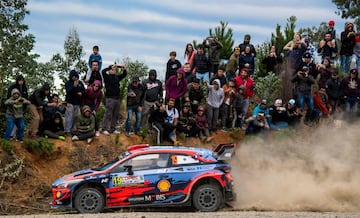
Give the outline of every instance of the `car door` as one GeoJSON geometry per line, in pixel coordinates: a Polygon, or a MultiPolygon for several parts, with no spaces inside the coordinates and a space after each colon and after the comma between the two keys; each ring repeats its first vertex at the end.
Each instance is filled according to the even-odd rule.
{"type": "MultiPolygon", "coordinates": [[[[156,204],[164,200],[166,196],[163,194],[159,193],[157,186],[160,181],[166,172],[167,163],[161,167],[158,165],[161,158],[167,158],[167,160],[169,155],[163,157],[163,154],[156,153],[146,154],[136,156],[128,160],[124,163],[115,168],[110,172],[110,176],[108,196],[108,207],[126,206],[142,204],[156,204]]],[[[165,189],[166,184],[160,182],[162,188],[165,189]]]]}

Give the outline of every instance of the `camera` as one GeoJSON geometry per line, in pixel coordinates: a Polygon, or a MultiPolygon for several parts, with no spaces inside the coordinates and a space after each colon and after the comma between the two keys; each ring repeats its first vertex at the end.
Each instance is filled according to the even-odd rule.
{"type": "Polygon", "coordinates": [[[24,99],[20,98],[22,99],[17,100],[20,102],[24,102],[24,99]]]}

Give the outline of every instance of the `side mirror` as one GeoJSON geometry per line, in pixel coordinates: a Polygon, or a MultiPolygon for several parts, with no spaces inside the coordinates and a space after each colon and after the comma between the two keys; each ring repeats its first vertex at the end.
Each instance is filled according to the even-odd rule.
{"type": "Polygon", "coordinates": [[[132,169],[132,165],[125,165],[124,167],[128,174],[129,175],[133,175],[134,173],[132,169]]]}

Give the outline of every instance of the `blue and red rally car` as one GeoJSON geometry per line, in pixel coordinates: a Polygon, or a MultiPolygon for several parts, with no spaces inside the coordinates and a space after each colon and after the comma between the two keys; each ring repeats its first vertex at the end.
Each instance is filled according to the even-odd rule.
{"type": "Polygon", "coordinates": [[[52,185],[53,200],[51,204],[53,208],[63,207],[70,210],[74,208],[80,213],[95,213],[100,212],[107,208],[143,206],[163,207],[172,206],[191,206],[200,211],[215,211],[219,209],[227,202],[234,200],[235,195],[233,191],[233,180],[230,173],[231,169],[230,165],[224,161],[230,159],[235,149],[235,144],[220,144],[212,151],[207,149],[175,146],[150,146],[146,144],[129,146],[127,151],[114,160],[101,167],[78,171],[56,180],[52,185]]]}

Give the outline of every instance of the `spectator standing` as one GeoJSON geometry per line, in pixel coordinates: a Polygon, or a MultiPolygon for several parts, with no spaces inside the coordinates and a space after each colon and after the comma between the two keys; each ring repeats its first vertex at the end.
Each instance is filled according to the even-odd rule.
{"type": "Polygon", "coordinates": [[[74,128],[72,132],[72,141],[83,140],[87,140],[88,144],[92,142],[93,138],[95,135],[95,120],[94,116],[91,115],[91,110],[89,106],[85,105],[81,108],[81,113],[77,114],[76,120],[74,124],[74,128]]]}
{"type": "Polygon", "coordinates": [[[304,38],[304,42],[306,46],[306,52],[309,52],[313,58],[314,56],[315,58],[315,53],[316,49],[315,48],[312,44],[311,42],[311,38],[308,36],[304,38]]]}
{"type": "Polygon", "coordinates": [[[332,37],[330,32],[326,32],[323,39],[320,41],[318,50],[317,51],[321,56],[323,60],[326,57],[330,57],[333,63],[337,55],[338,50],[337,45],[335,39],[332,39],[332,37]]]}
{"type": "Polygon", "coordinates": [[[302,61],[302,57],[305,52],[306,52],[307,48],[305,44],[301,40],[301,35],[297,33],[297,34],[294,35],[294,39],[286,44],[283,49],[285,51],[287,51],[286,57],[290,65],[290,70],[294,69],[294,73],[300,66],[302,61]]]}
{"type": "Polygon", "coordinates": [[[217,37],[207,37],[203,42],[205,48],[209,49],[208,50],[207,55],[208,53],[210,64],[211,64],[210,69],[210,78],[211,78],[218,72],[218,68],[220,63],[221,54],[221,50],[223,47],[222,43],[220,41],[219,42],[217,37]]]}
{"type": "Polygon", "coordinates": [[[225,69],[222,67],[218,67],[218,68],[216,75],[210,80],[210,84],[211,83],[214,81],[212,80],[219,79],[220,83],[220,87],[222,87],[227,84],[227,79],[224,73],[225,73],[225,69]]]}
{"type": "Polygon", "coordinates": [[[243,104],[243,108],[242,110],[245,117],[246,115],[248,110],[249,104],[249,100],[254,94],[255,85],[253,79],[249,77],[248,70],[245,68],[240,71],[239,75],[235,78],[236,88],[237,90],[242,84],[245,88],[243,96],[244,96],[243,104]]]}
{"type": "Polygon", "coordinates": [[[235,47],[233,52],[228,61],[226,65],[226,76],[228,81],[235,78],[236,76],[236,72],[238,71],[239,63],[240,49],[239,47],[235,47]]]}
{"type": "Polygon", "coordinates": [[[57,104],[55,103],[51,103],[50,100],[50,88],[49,84],[45,83],[41,88],[35,90],[29,98],[29,99],[31,103],[29,107],[31,115],[32,120],[31,118],[30,137],[32,138],[36,138],[38,137],[39,127],[41,123],[43,120],[43,107],[47,105],[48,106],[57,106],[57,104]]]}
{"type": "Polygon", "coordinates": [[[316,82],[312,75],[309,74],[309,68],[305,65],[301,71],[300,71],[292,78],[291,82],[296,83],[297,83],[296,88],[297,88],[296,92],[298,100],[297,100],[299,108],[302,112],[304,109],[306,103],[307,105],[307,109],[305,117],[304,124],[309,124],[311,121],[311,116],[313,112],[314,105],[312,95],[312,85],[316,82]]]}
{"type": "MultiPolygon", "coordinates": [[[[189,63],[190,67],[192,66],[193,62],[196,52],[192,44],[190,43],[189,42],[186,46],[184,54],[184,61],[185,63],[189,63]]],[[[193,71],[191,72],[195,74],[195,71],[193,71]]]]}
{"type": "Polygon", "coordinates": [[[350,71],[350,75],[342,79],[340,86],[340,90],[341,89],[343,94],[343,98],[345,102],[345,110],[348,116],[349,120],[353,120],[352,119],[356,114],[358,109],[358,105],[360,97],[360,80],[358,77],[358,71],[357,69],[353,69],[351,70],[350,71]]]}
{"type": "Polygon", "coordinates": [[[330,80],[332,73],[336,71],[336,70],[331,64],[331,62],[330,58],[327,57],[322,60],[322,63],[317,66],[317,72],[319,72],[320,77],[318,81],[319,88],[320,87],[326,87],[326,84],[329,78],[330,80]]]}
{"type": "Polygon", "coordinates": [[[101,81],[99,80],[95,80],[92,84],[88,86],[85,92],[83,99],[83,105],[87,105],[90,107],[91,113],[94,117],[95,121],[95,136],[97,136],[98,137],[100,135],[99,130],[99,123],[97,119],[96,114],[99,108],[103,98],[102,85],[101,81]]]}
{"type": "Polygon", "coordinates": [[[5,140],[10,140],[12,131],[13,131],[15,125],[17,126],[16,139],[18,141],[23,142],[24,132],[25,127],[24,114],[24,106],[22,105],[29,105],[31,101],[29,101],[23,97],[21,97],[21,95],[20,91],[16,88],[15,88],[11,90],[11,97],[7,99],[4,103],[7,107],[5,115],[6,121],[6,125],[5,140]]]}
{"type": "Polygon", "coordinates": [[[230,80],[229,83],[223,86],[224,94],[224,99],[220,108],[221,114],[221,119],[222,131],[226,131],[225,132],[228,130],[227,126],[227,122],[229,119],[231,110],[230,110],[234,100],[236,94],[235,81],[236,80],[230,80]]]}
{"type": "Polygon", "coordinates": [[[82,100],[82,98],[85,92],[85,88],[83,83],[79,80],[79,75],[77,71],[75,70],[71,70],[70,73],[69,80],[65,83],[66,97],[65,99],[67,104],[65,114],[65,132],[68,136],[69,135],[71,134],[71,130],[73,126],[75,118],[79,112],[80,105],[82,100]]]}
{"type": "Polygon", "coordinates": [[[245,49],[247,45],[248,46],[250,47],[250,54],[255,58],[257,54],[254,45],[250,43],[251,37],[251,35],[250,34],[246,34],[244,37],[244,39],[243,43],[239,44],[240,52],[241,54],[245,53],[245,49]]]}
{"type": "Polygon", "coordinates": [[[203,44],[199,44],[197,47],[197,53],[196,53],[191,67],[191,71],[193,71],[195,68],[196,73],[196,77],[201,80],[199,81],[202,83],[205,81],[211,81],[209,80],[210,64],[211,66],[209,59],[205,53],[203,44]]]}
{"type": "Polygon", "coordinates": [[[127,75],[126,67],[123,65],[118,65],[114,64],[102,70],[102,74],[104,79],[105,89],[106,89],[105,94],[105,113],[102,124],[102,134],[108,135],[111,133],[119,134],[121,132],[116,129],[116,125],[118,120],[120,107],[120,81],[126,77],[127,75]],[[117,75],[117,70],[120,68],[122,71],[122,73],[117,75]]]}
{"type": "Polygon", "coordinates": [[[220,88],[220,81],[217,79],[215,79],[212,84],[212,85],[207,84],[205,81],[205,85],[207,85],[209,92],[207,98],[207,116],[209,128],[210,131],[216,131],[217,126],[217,122],[219,115],[219,111],[220,107],[224,100],[224,92],[222,88],[220,88]]]}
{"type": "Polygon", "coordinates": [[[243,126],[244,114],[242,110],[243,110],[243,106],[244,94],[245,87],[246,86],[242,85],[238,88],[238,90],[234,98],[233,104],[232,107],[233,117],[232,124],[232,128],[242,128],[243,126]]]}
{"type": "Polygon", "coordinates": [[[338,106],[342,91],[341,90],[340,83],[341,85],[341,81],[339,78],[338,73],[337,71],[333,71],[332,74],[331,78],[327,80],[326,85],[326,90],[329,100],[330,103],[332,107],[332,110],[333,114],[336,110],[337,112],[337,106],[338,106]]]}
{"type": "Polygon", "coordinates": [[[188,85],[187,91],[184,96],[184,98],[185,102],[189,102],[191,106],[191,111],[192,109],[193,114],[197,114],[197,110],[199,105],[203,102],[204,98],[203,90],[201,89],[200,85],[200,81],[198,78],[194,78],[194,79],[192,83],[188,85]]]}
{"type": "Polygon", "coordinates": [[[188,84],[190,84],[196,76],[195,73],[194,74],[191,70],[191,65],[189,63],[185,63],[183,66],[185,72],[185,76],[188,84]]]}
{"type": "Polygon", "coordinates": [[[244,68],[248,69],[248,73],[251,75],[252,75],[256,72],[254,72],[255,68],[255,60],[253,54],[251,53],[251,49],[249,45],[246,45],[245,48],[244,52],[241,53],[239,57],[239,69],[243,69],[244,68]]]}
{"type": "Polygon", "coordinates": [[[177,59],[176,58],[176,53],[175,51],[171,51],[169,55],[170,55],[170,57],[167,63],[166,68],[166,72],[165,81],[167,81],[172,75],[176,75],[177,70],[181,67],[181,62],[177,59]]]}
{"type": "Polygon", "coordinates": [[[353,60],[356,64],[356,68],[359,69],[360,69],[360,32],[358,32],[355,37],[355,43],[353,51],[353,60]]]}
{"type": "Polygon", "coordinates": [[[150,109],[154,104],[158,100],[163,98],[163,91],[162,82],[158,79],[157,78],[157,73],[155,69],[150,69],[148,75],[149,75],[147,79],[143,80],[142,85],[144,89],[144,99],[141,118],[141,126],[145,128],[149,126],[148,124],[148,120],[150,115],[150,109]]]}
{"type": "Polygon", "coordinates": [[[343,32],[341,32],[341,38],[340,57],[340,72],[343,72],[348,73],[350,68],[351,57],[352,57],[355,44],[355,39],[354,24],[351,22],[346,22],[345,24],[345,28],[343,32]]]}
{"type": "Polygon", "coordinates": [[[102,86],[103,82],[103,78],[99,70],[99,64],[98,60],[93,60],[91,65],[92,67],[88,72],[86,75],[85,80],[85,84],[89,85],[94,84],[92,83],[96,80],[99,80],[101,83],[102,86]]]}
{"type": "Polygon", "coordinates": [[[273,45],[270,50],[266,55],[264,59],[262,61],[262,65],[263,63],[266,67],[266,71],[267,73],[272,72],[278,75],[278,73],[276,69],[275,69],[278,64],[281,63],[282,63],[282,56],[278,54],[277,55],[276,47],[273,45]]]}
{"type": "Polygon", "coordinates": [[[180,108],[181,106],[181,98],[183,97],[187,90],[187,82],[185,76],[185,72],[183,68],[179,68],[177,71],[176,75],[172,75],[165,83],[166,97],[167,102],[170,98],[175,99],[175,106],[176,108],[180,108]]]}
{"type": "Polygon", "coordinates": [[[135,76],[131,78],[131,84],[128,85],[127,92],[127,118],[125,128],[125,134],[126,136],[130,136],[130,134],[132,118],[133,113],[135,113],[136,118],[134,128],[134,133],[138,135],[140,130],[140,126],[141,116],[144,99],[144,89],[142,85],[141,86],[139,77],[135,76]]]}

